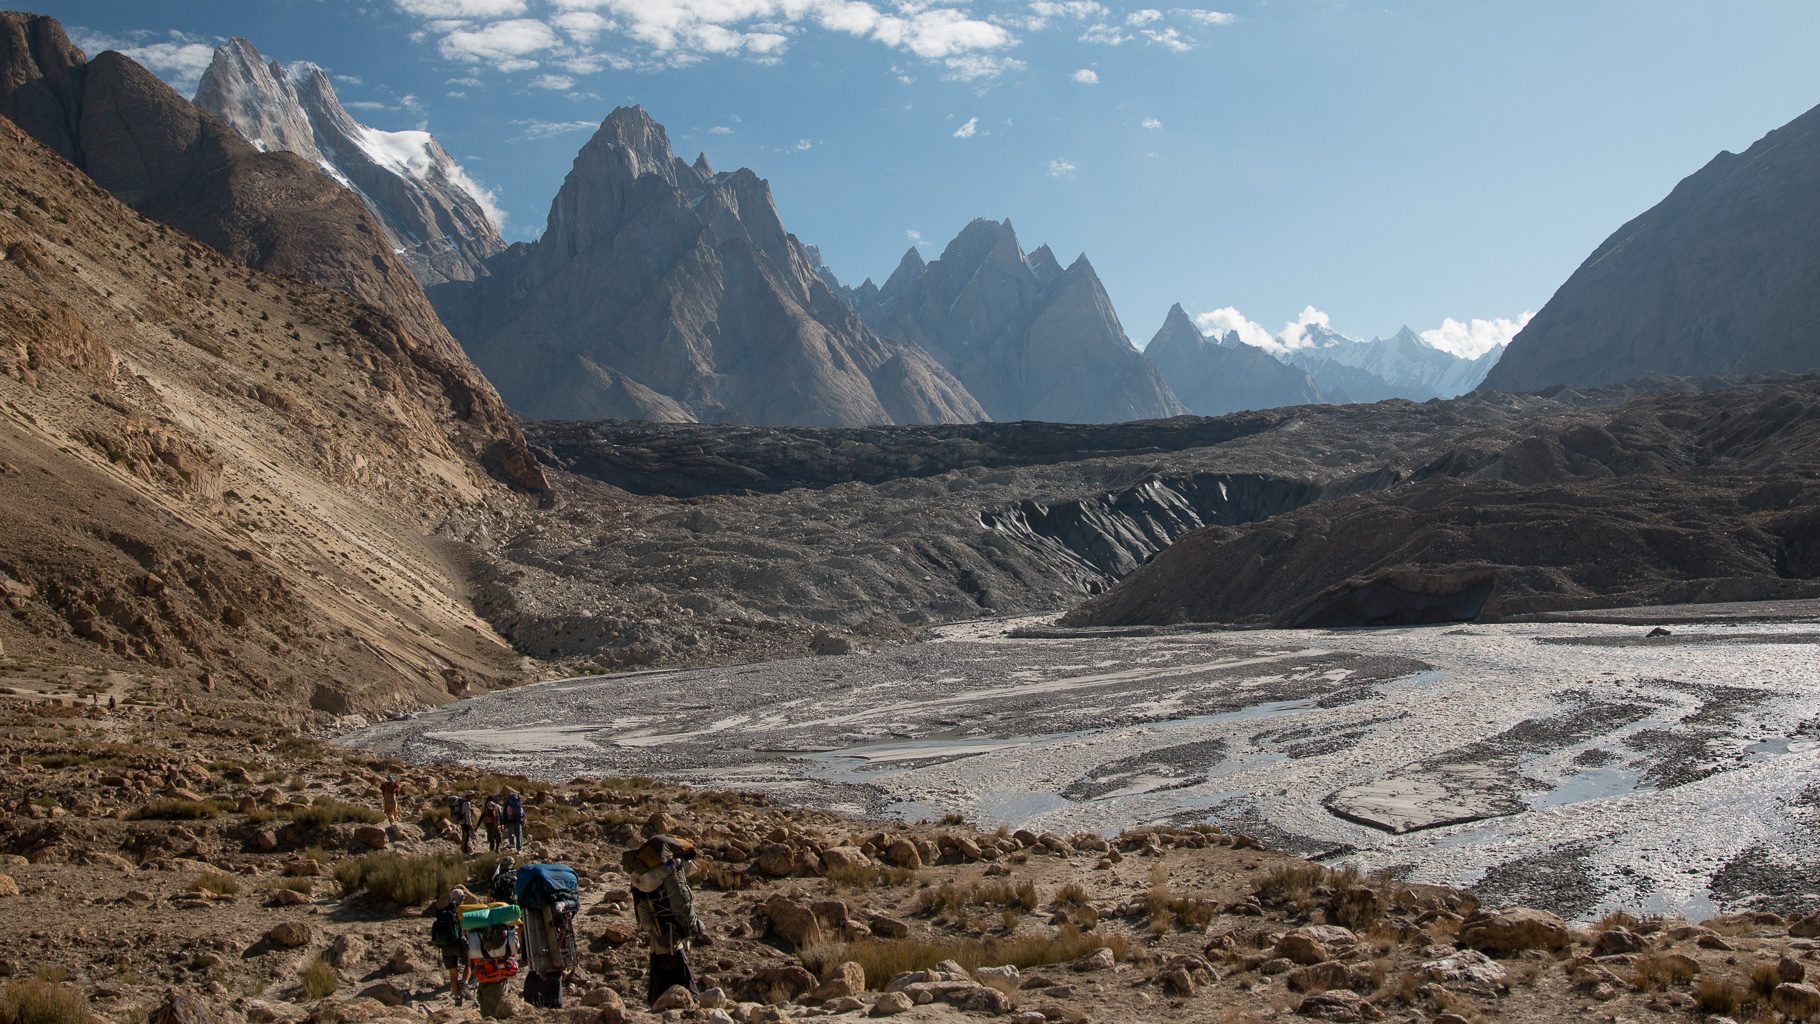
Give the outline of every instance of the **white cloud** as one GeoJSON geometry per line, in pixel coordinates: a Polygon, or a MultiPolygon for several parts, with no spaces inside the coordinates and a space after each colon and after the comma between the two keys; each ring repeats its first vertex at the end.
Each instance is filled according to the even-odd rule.
{"type": "Polygon", "coordinates": [[[709,134],[724,135],[733,133],[733,129],[726,126],[718,125],[709,128],[709,134]]]}
{"type": "Polygon", "coordinates": [[[927,246],[933,244],[923,238],[918,230],[913,228],[906,230],[906,237],[916,246],[927,246]]]}
{"type": "Polygon", "coordinates": [[[1158,119],[1151,117],[1144,117],[1140,123],[1143,128],[1147,129],[1156,130],[1162,128],[1162,122],[1158,119]]]}
{"type": "Polygon", "coordinates": [[[1057,178],[1072,178],[1078,166],[1063,159],[1051,159],[1048,164],[1048,175],[1057,178]]]}
{"type": "Polygon", "coordinates": [[[136,61],[181,92],[192,93],[212,60],[218,40],[171,31],[158,41],[153,33],[132,33],[126,38],[109,36],[90,29],[78,27],[69,31],[72,41],[91,58],[104,50],[113,49],[136,61]]]}
{"type": "Polygon", "coordinates": [[[802,151],[810,149],[813,145],[810,139],[799,139],[794,148],[795,150],[802,151]]]}
{"type": "Polygon", "coordinates": [[[444,94],[448,97],[462,99],[467,97],[467,92],[451,90],[444,94]]]}
{"type": "Polygon", "coordinates": [[[345,101],[341,104],[346,108],[358,110],[386,110],[395,108],[386,103],[374,101],[345,101]]]}
{"type": "Polygon", "coordinates": [[[1093,0],[1037,0],[1028,4],[1028,9],[1034,14],[1026,23],[1031,30],[1039,30],[1045,26],[1048,20],[1057,18],[1077,20],[1102,19],[1110,13],[1105,7],[1093,0]]]}
{"type": "Polygon", "coordinates": [[[1007,57],[997,57],[986,54],[968,54],[949,58],[943,62],[948,70],[941,77],[946,81],[973,81],[977,79],[996,77],[1003,73],[1023,70],[1026,65],[1021,61],[1007,57]]]}
{"type": "Polygon", "coordinates": [[[953,133],[953,137],[963,139],[972,137],[978,132],[978,117],[971,118],[953,133]]]}
{"type": "Polygon", "coordinates": [[[1089,43],[1096,43],[1117,46],[1136,37],[1122,34],[1118,27],[1107,23],[1098,23],[1086,29],[1077,41],[1089,43]]]}
{"type": "Polygon", "coordinates": [[[1447,317],[1440,328],[1419,332],[1419,337],[1434,348],[1468,359],[1476,358],[1493,349],[1504,347],[1534,316],[1534,312],[1525,312],[1515,320],[1500,318],[1491,320],[1473,319],[1465,323],[1447,317]]]}
{"type": "Polygon", "coordinates": [[[1140,30],[1153,43],[1160,44],[1175,52],[1184,52],[1194,49],[1196,45],[1195,41],[1184,36],[1176,28],[1167,28],[1160,31],[1148,29],[1140,30]]]}
{"type": "Polygon", "coordinates": [[[1235,15],[1218,11],[1176,8],[1169,11],[1171,15],[1187,18],[1203,25],[1230,25],[1237,19],[1235,15]]]}
{"type": "Polygon", "coordinates": [[[570,76],[555,74],[544,74],[533,79],[530,83],[531,87],[560,91],[566,91],[572,89],[576,81],[570,76]]]}
{"type": "Polygon", "coordinates": [[[440,41],[439,48],[444,58],[489,63],[503,71],[526,70],[537,66],[537,62],[530,59],[530,55],[549,50],[558,45],[559,39],[547,25],[535,19],[517,19],[497,22],[475,29],[459,29],[451,32],[440,41]]]}
{"type": "Polygon", "coordinates": [[[1246,318],[1234,307],[1226,307],[1194,317],[1195,322],[1205,332],[1223,333],[1236,331],[1241,342],[1279,354],[1295,349],[1313,347],[1315,342],[1308,334],[1308,328],[1314,325],[1330,331],[1331,321],[1329,316],[1310,305],[1305,308],[1295,321],[1286,324],[1282,332],[1274,335],[1262,326],[1246,318]]]}
{"type": "Polygon", "coordinates": [[[522,128],[521,138],[536,140],[547,139],[572,132],[596,129],[596,122],[582,120],[566,121],[552,121],[532,119],[511,121],[511,123],[522,128]]]}
{"type": "Polygon", "coordinates": [[[1160,10],[1152,9],[1141,9],[1129,14],[1126,19],[1126,24],[1134,26],[1141,26],[1149,24],[1162,18],[1163,14],[1160,10]]]}
{"type": "Polygon", "coordinates": [[[471,76],[447,79],[445,84],[469,87],[479,87],[483,84],[479,79],[471,76]]]}
{"type": "Polygon", "coordinates": [[[590,44],[602,33],[612,31],[617,27],[616,23],[592,11],[571,11],[557,15],[549,20],[552,25],[582,44],[590,44]]]}
{"type": "Polygon", "coordinates": [[[1099,78],[1097,73],[1089,69],[1083,69],[1075,71],[1070,77],[1072,81],[1082,84],[1099,84],[1099,78]]]}
{"type": "Polygon", "coordinates": [[[398,9],[407,14],[425,18],[454,19],[483,19],[507,17],[524,14],[526,8],[523,0],[394,0],[398,9]]]}

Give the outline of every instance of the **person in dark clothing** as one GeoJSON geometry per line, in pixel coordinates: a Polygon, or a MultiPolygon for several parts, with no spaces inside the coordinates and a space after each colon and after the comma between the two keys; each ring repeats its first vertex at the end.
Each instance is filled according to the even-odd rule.
{"type": "Polygon", "coordinates": [[[500,850],[503,837],[502,824],[502,808],[494,796],[488,795],[480,813],[480,820],[486,829],[489,851],[496,853],[500,850]]]}
{"type": "Polygon", "coordinates": [[[705,944],[708,936],[693,912],[692,894],[686,880],[686,863],[697,855],[694,845],[687,840],[659,834],[622,856],[622,864],[632,881],[633,900],[639,927],[645,935],[651,951],[647,999],[652,1003],[669,988],[679,985],[691,992],[698,991],[685,948],[691,941],[705,944]]]}
{"type": "Polygon", "coordinates": [[[451,811],[451,815],[459,826],[461,831],[461,848],[464,855],[471,854],[471,843],[475,824],[476,814],[470,795],[451,795],[448,799],[451,811]]]}

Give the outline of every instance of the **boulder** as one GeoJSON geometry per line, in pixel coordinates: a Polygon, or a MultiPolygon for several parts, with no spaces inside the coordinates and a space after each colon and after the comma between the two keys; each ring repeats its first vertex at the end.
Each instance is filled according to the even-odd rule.
{"type": "Polygon", "coordinates": [[[913,1008],[914,1004],[910,998],[901,992],[886,992],[875,1001],[870,1012],[870,1016],[877,1017],[885,1017],[905,1012],[913,1008]]]}
{"type": "Polygon", "coordinates": [[[736,994],[744,1001],[766,1003],[787,1001],[814,989],[818,983],[815,976],[800,966],[762,968],[736,986],[736,994]]]}
{"type": "Polygon", "coordinates": [[[1820,989],[1808,984],[1785,982],[1776,986],[1771,995],[1771,1003],[1781,1012],[1791,1018],[1806,1019],[1820,1013],[1820,989]]]}
{"type": "Polygon", "coordinates": [[[407,994],[389,982],[379,982],[360,991],[359,996],[375,1000],[389,1007],[401,1006],[406,1002],[407,994]]]}
{"type": "Polygon", "coordinates": [[[632,925],[624,923],[609,923],[603,927],[600,936],[601,940],[611,946],[622,946],[632,941],[636,936],[636,930],[632,925]]]}
{"type": "Polygon", "coordinates": [[[909,840],[900,838],[890,843],[883,853],[883,857],[889,862],[912,870],[921,868],[923,864],[922,857],[915,844],[909,840]]]}
{"type": "Polygon", "coordinates": [[[799,861],[796,850],[787,844],[773,843],[763,847],[754,854],[753,863],[762,872],[773,877],[787,877],[797,870],[799,861]]]}
{"type": "Polygon", "coordinates": [[[1626,954],[1638,952],[1646,948],[1647,944],[1643,938],[1619,926],[1600,933],[1596,938],[1593,944],[1595,951],[1602,955],[1626,954]]]}
{"type": "Polygon", "coordinates": [[[0,897],[13,897],[20,895],[20,890],[18,884],[10,875],[0,874],[0,897]]]}
{"type": "Polygon", "coordinates": [[[1188,970],[1178,968],[1161,974],[1157,979],[1166,994],[1188,999],[1196,994],[1197,984],[1188,970]]]}
{"type": "Polygon", "coordinates": [[[1315,1019],[1350,1024],[1384,1019],[1383,1012],[1355,992],[1342,989],[1310,995],[1301,1002],[1296,1011],[1300,1015],[1315,1019]]]}
{"type": "Polygon", "coordinates": [[[1070,962],[1069,967],[1078,972],[1090,972],[1113,969],[1117,960],[1111,948],[1101,947],[1090,952],[1070,962]]]}
{"type": "Polygon", "coordinates": [[[1320,963],[1331,959],[1332,953],[1326,945],[1297,930],[1284,936],[1276,943],[1273,951],[1276,957],[1287,959],[1299,965],[1311,965],[1320,963]]]}
{"type": "Polygon", "coordinates": [[[364,825],[354,829],[353,841],[373,850],[384,850],[389,844],[390,838],[385,830],[376,826],[364,825]]]}
{"type": "Polygon", "coordinates": [[[823,939],[823,932],[819,920],[810,908],[779,895],[773,897],[764,904],[763,911],[771,923],[773,932],[799,949],[819,944],[823,939]]]}
{"type": "Polygon", "coordinates": [[[867,989],[864,967],[857,962],[847,961],[832,969],[823,979],[821,984],[803,998],[805,1002],[824,1002],[845,997],[855,996],[867,989]]]}
{"type": "Polygon", "coordinates": [[[1484,985],[1496,988],[1507,984],[1507,971],[1484,954],[1474,950],[1464,950],[1445,957],[1420,963],[1417,971],[1432,981],[1484,985]]]}
{"type": "Polygon", "coordinates": [[[174,989],[167,989],[163,1000],[146,1019],[146,1024],[215,1024],[207,1008],[201,1001],[191,996],[179,993],[174,989]]]}
{"type": "Polygon", "coordinates": [[[908,924],[896,918],[887,915],[874,913],[869,916],[868,923],[873,933],[890,938],[904,938],[909,935],[910,929],[908,924]]]}
{"type": "Polygon", "coordinates": [[[306,944],[311,940],[312,930],[308,924],[298,921],[286,921],[273,926],[267,933],[267,938],[276,945],[286,948],[295,948],[306,944]]]}
{"type": "Polygon", "coordinates": [[[1804,965],[1788,956],[1784,955],[1780,959],[1777,966],[1780,980],[1785,983],[1800,983],[1805,981],[1806,969],[1804,965]]]}
{"type": "Polygon", "coordinates": [[[688,989],[680,985],[673,985],[658,996],[651,1004],[652,1011],[660,1013],[669,1010],[690,1010],[696,1007],[695,997],[688,989]]]}
{"type": "Polygon", "coordinates": [[[1461,944],[1474,949],[1493,952],[1519,952],[1526,949],[1557,950],[1568,945],[1572,939],[1564,921],[1553,913],[1529,908],[1514,908],[1496,913],[1477,913],[1463,922],[1460,933],[1461,944]]]}
{"type": "Polygon", "coordinates": [[[356,963],[364,957],[366,952],[366,941],[358,935],[345,933],[338,936],[328,948],[327,957],[332,966],[339,968],[346,968],[356,963]]]}
{"type": "Polygon", "coordinates": [[[824,872],[838,868],[847,869],[856,869],[869,866],[871,862],[862,851],[855,847],[829,847],[823,849],[819,856],[824,872]]]}
{"type": "Polygon", "coordinates": [[[1788,931],[1791,937],[1820,938],[1820,910],[1805,917],[1789,922],[1788,931]]]}

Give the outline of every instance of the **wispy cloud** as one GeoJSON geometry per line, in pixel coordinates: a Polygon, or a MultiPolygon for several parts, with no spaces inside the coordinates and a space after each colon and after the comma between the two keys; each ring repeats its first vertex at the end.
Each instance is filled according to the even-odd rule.
{"type": "Polygon", "coordinates": [[[554,121],[534,119],[523,119],[510,122],[521,129],[520,138],[532,140],[543,140],[574,132],[592,130],[598,126],[595,122],[583,120],[563,121],[554,121]]]}
{"type": "Polygon", "coordinates": [[[1162,123],[1159,119],[1152,117],[1145,117],[1140,122],[1142,127],[1146,129],[1157,130],[1162,127],[1162,123]]]}
{"type": "Polygon", "coordinates": [[[1184,52],[1194,49],[1197,44],[1195,41],[1184,36],[1176,28],[1167,28],[1160,30],[1142,29],[1142,33],[1150,42],[1162,45],[1175,52],[1184,52]]]}
{"type": "Polygon", "coordinates": [[[986,54],[969,54],[948,58],[943,62],[946,70],[941,77],[948,81],[973,81],[984,78],[993,78],[1005,73],[1020,71],[1025,68],[1024,62],[1008,57],[1003,57],[986,54]]]}
{"type": "Polygon", "coordinates": [[[480,19],[509,17],[523,14],[526,10],[525,0],[396,0],[397,7],[405,13],[425,18],[444,19],[480,19]]]}
{"type": "Polygon", "coordinates": [[[717,125],[708,129],[709,134],[722,135],[732,134],[734,130],[729,127],[721,125],[717,125]]]}
{"type": "Polygon", "coordinates": [[[439,43],[439,52],[447,59],[488,64],[499,70],[509,72],[537,68],[540,62],[535,57],[558,46],[560,41],[555,32],[542,22],[535,19],[516,19],[496,22],[480,27],[455,29],[445,34],[439,43]]]}
{"type": "Polygon", "coordinates": [[[533,79],[530,83],[532,87],[557,91],[567,91],[573,88],[575,84],[575,79],[566,75],[554,74],[543,74],[533,79]]]}
{"type": "Polygon", "coordinates": [[[809,150],[812,146],[811,140],[805,138],[799,139],[793,148],[797,151],[809,150]]]}
{"type": "Polygon", "coordinates": [[[1058,178],[1072,178],[1077,168],[1077,164],[1061,159],[1051,159],[1048,163],[1048,176],[1058,178]]]}
{"type": "Polygon", "coordinates": [[[166,33],[131,32],[121,36],[108,35],[89,28],[77,27],[68,31],[73,42],[91,56],[112,48],[131,58],[183,93],[192,94],[212,60],[215,49],[224,40],[174,31],[166,33]]]}
{"type": "Polygon", "coordinates": [[[1127,15],[1126,24],[1133,26],[1143,26],[1162,19],[1163,14],[1160,10],[1152,9],[1141,9],[1127,15]]]}
{"type": "Polygon", "coordinates": [[[1072,81],[1082,84],[1098,84],[1100,80],[1096,72],[1090,69],[1081,69],[1074,72],[1070,77],[1072,81]]]}
{"type": "Polygon", "coordinates": [[[1082,42],[1117,46],[1136,37],[1124,34],[1117,26],[1107,23],[1099,23],[1089,27],[1079,36],[1077,41],[1082,42]]]}
{"type": "Polygon", "coordinates": [[[1175,8],[1168,11],[1172,16],[1184,17],[1203,25],[1215,26],[1233,24],[1236,20],[1236,16],[1230,13],[1208,10],[1175,8]]]}
{"type": "Polygon", "coordinates": [[[954,138],[964,139],[972,137],[978,133],[978,117],[973,117],[952,133],[954,138]]]}

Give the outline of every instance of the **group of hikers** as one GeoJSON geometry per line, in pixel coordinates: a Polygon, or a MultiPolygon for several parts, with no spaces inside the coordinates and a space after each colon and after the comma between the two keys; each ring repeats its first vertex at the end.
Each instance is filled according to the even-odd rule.
{"type": "MultiPolygon", "coordinates": [[[[445,799],[452,820],[459,826],[463,855],[472,854],[472,842],[477,825],[485,827],[489,852],[499,853],[504,843],[509,842],[514,852],[522,852],[524,845],[525,811],[523,796],[515,791],[508,790],[496,796],[488,793],[477,807],[478,792],[448,795],[445,799]]],[[[388,803],[388,815],[394,812],[388,803]]]]}
{"type": "MultiPolygon", "coordinates": [[[[509,980],[524,972],[523,999],[529,1005],[556,1008],[563,1006],[563,976],[578,963],[575,918],[580,908],[578,879],[571,866],[533,862],[514,868],[512,857],[499,858],[483,896],[458,885],[436,903],[430,941],[440,949],[455,1002],[462,1005],[471,988],[482,1017],[496,1018],[509,980]]],[[[658,834],[622,855],[622,865],[629,876],[637,924],[650,948],[647,1002],[678,984],[692,992],[698,989],[686,954],[687,945],[708,943],[707,933],[695,915],[686,867],[697,851],[689,840],[658,834]]]]}

